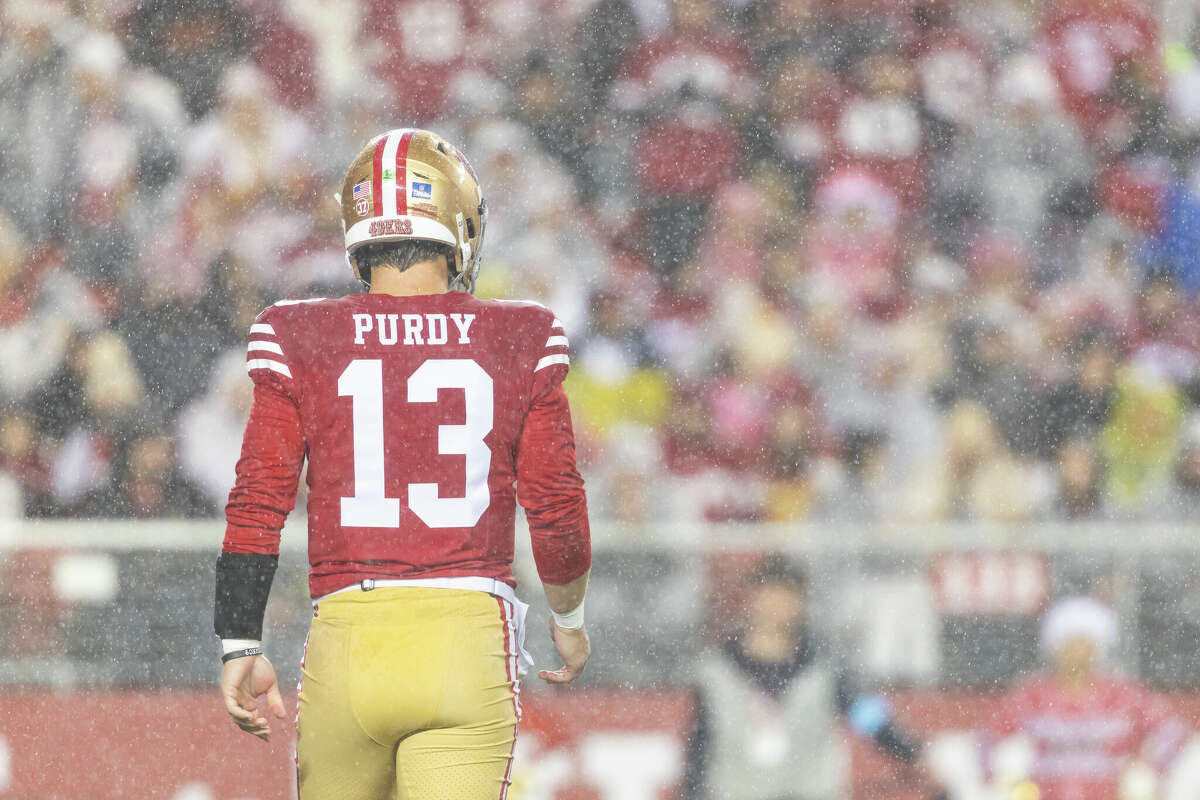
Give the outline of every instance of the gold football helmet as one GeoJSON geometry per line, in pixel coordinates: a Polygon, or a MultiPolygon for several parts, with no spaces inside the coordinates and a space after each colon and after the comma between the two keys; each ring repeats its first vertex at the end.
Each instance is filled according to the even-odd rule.
{"type": "Polygon", "coordinates": [[[363,245],[409,239],[431,240],[452,246],[455,257],[450,265],[450,288],[470,292],[474,289],[487,214],[487,209],[477,177],[467,160],[455,147],[433,132],[417,129],[395,129],[372,139],[352,162],[339,195],[347,258],[358,280],[364,280],[353,252],[363,245]]]}

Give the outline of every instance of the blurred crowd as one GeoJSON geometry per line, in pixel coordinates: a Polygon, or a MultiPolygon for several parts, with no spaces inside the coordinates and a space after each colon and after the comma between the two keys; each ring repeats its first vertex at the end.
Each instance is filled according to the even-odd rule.
{"type": "Polygon", "coordinates": [[[842,0],[112,0],[108,3],[6,0],[0,32],[0,402],[0,512],[12,516],[178,517],[219,515],[231,482],[251,390],[243,369],[245,334],[258,310],[277,299],[357,292],[344,258],[334,192],[349,161],[370,136],[396,126],[428,126],[458,144],[476,166],[491,209],[478,294],[544,301],[565,321],[573,349],[569,388],[593,517],[629,522],[698,521],[1196,520],[1200,497],[1200,9],[1182,0],[842,0]]]}

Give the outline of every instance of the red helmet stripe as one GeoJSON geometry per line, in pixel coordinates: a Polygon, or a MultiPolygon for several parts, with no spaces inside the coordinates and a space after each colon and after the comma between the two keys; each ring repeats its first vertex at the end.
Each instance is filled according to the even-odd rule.
{"type": "Polygon", "coordinates": [[[384,149],[389,136],[385,135],[380,137],[375,146],[373,162],[371,188],[372,192],[372,216],[379,216],[383,215],[382,192],[382,166],[384,149]]]}
{"type": "Polygon", "coordinates": [[[396,194],[397,215],[404,216],[408,214],[407,201],[407,183],[406,166],[408,149],[414,132],[410,130],[402,134],[396,150],[396,194]]]}

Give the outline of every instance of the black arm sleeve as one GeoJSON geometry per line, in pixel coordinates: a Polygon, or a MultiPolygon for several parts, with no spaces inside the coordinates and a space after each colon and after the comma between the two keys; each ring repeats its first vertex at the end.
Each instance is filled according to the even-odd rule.
{"type": "Polygon", "coordinates": [[[271,585],[278,564],[278,556],[252,553],[222,553],[217,560],[214,617],[215,632],[221,638],[250,639],[261,639],[264,615],[271,585]]]}
{"type": "Polygon", "coordinates": [[[836,691],[836,702],[839,713],[849,717],[850,727],[860,735],[868,737],[881,749],[900,761],[910,764],[919,760],[923,743],[892,718],[883,698],[858,691],[856,684],[845,672],[837,674],[836,691]]]}
{"type": "Polygon", "coordinates": [[[922,749],[922,744],[916,737],[893,720],[886,723],[873,737],[875,744],[883,750],[899,760],[909,764],[915,763],[919,759],[922,749]]]}

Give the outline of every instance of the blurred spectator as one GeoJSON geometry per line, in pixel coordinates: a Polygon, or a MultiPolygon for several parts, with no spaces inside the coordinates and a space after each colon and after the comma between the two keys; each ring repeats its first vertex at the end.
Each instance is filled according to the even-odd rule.
{"type": "Polygon", "coordinates": [[[720,23],[721,8],[715,0],[670,0],[671,22],[669,30],[643,41],[630,53],[614,89],[616,105],[621,109],[654,112],[655,106],[663,100],[686,94],[707,100],[726,102],[735,107],[746,107],[754,98],[756,86],[751,60],[734,33],[720,23]]]}
{"type": "Polygon", "coordinates": [[[889,443],[885,432],[875,429],[855,429],[846,432],[842,438],[840,460],[824,459],[822,474],[815,483],[830,484],[821,486],[822,506],[820,517],[827,520],[861,522],[875,522],[890,518],[892,505],[888,500],[887,483],[894,477],[890,473],[888,459],[889,443]]]}
{"type": "Polygon", "coordinates": [[[965,273],[961,266],[944,254],[935,250],[931,243],[914,243],[910,249],[910,259],[905,267],[909,282],[906,289],[911,305],[905,314],[899,316],[891,327],[897,351],[905,364],[911,387],[920,392],[929,391],[948,375],[953,361],[953,340],[950,329],[968,296],[965,287],[965,273]]]}
{"type": "Polygon", "coordinates": [[[453,77],[471,65],[476,45],[482,41],[483,5],[465,0],[444,0],[440,2],[425,0],[363,0],[359,7],[361,53],[350,52],[350,57],[364,56],[359,63],[359,75],[381,75],[391,92],[390,107],[400,110],[399,122],[430,125],[442,114],[453,77]]]}
{"type": "Polygon", "coordinates": [[[791,376],[779,376],[767,399],[773,409],[766,424],[764,462],[761,468],[768,483],[763,518],[768,521],[783,522],[800,521],[810,516],[817,500],[812,478],[813,466],[825,448],[826,438],[810,388],[791,376]]]}
{"type": "Polygon", "coordinates": [[[852,677],[833,661],[825,646],[816,639],[808,621],[806,576],[780,559],[770,557],[749,576],[741,590],[746,618],[733,637],[704,657],[698,674],[696,723],[688,744],[684,793],[689,797],[740,800],[782,800],[844,796],[848,773],[848,753],[837,723],[844,716],[852,731],[907,765],[917,762],[923,745],[893,719],[889,705],[881,696],[857,691],[852,677]]]}
{"type": "Polygon", "coordinates": [[[20,399],[37,390],[58,368],[66,352],[71,335],[78,327],[98,324],[100,320],[96,305],[78,279],[64,267],[62,250],[52,247],[30,248],[4,216],[0,214],[0,395],[20,399]]]}
{"type": "MultiPolygon", "coordinates": [[[[812,50],[801,49],[794,51],[782,51],[772,62],[765,89],[764,112],[761,119],[750,119],[747,141],[751,157],[769,160],[784,168],[800,197],[809,197],[818,174],[825,168],[826,162],[834,147],[834,132],[843,91],[834,75],[809,54],[812,50]]],[[[779,4],[783,6],[805,5],[793,2],[779,4]]]]}
{"type": "Polygon", "coordinates": [[[983,213],[994,228],[1024,242],[1035,241],[1041,230],[1051,191],[1067,182],[1086,178],[1091,168],[1090,156],[1075,124],[1060,111],[1057,89],[1043,62],[1033,54],[1021,54],[1000,65],[992,113],[968,121],[951,146],[948,159],[934,168],[942,192],[961,191],[963,187],[977,187],[981,195],[983,213]]]}
{"type": "Polygon", "coordinates": [[[182,88],[185,107],[193,120],[203,117],[216,103],[218,86],[227,64],[246,53],[250,43],[247,17],[233,0],[202,0],[181,5],[170,0],[151,0],[137,5],[130,19],[130,41],[136,44],[130,54],[135,62],[147,64],[182,88]]]}
{"type": "Polygon", "coordinates": [[[944,390],[956,398],[979,403],[994,422],[1007,448],[1020,455],[1032,453],[1037,445],[1038,427],[1029,424],[1029,409],[1036,407],[1039,394],[1033,378],[1017,347],[1013,330],[1014,322],[997,315],[990,318],[964,321],[959,330],[956,373],[944,390]]]}
{"type": "Polygon", "coordinates": [[[983,119],[986,113],[989,88],[989,69],[988,56],[983,45],[973,35],[956,24],[951,4],[934,0],[913,5],[912,12],[915,35],[909,56],[916,71],[924,108],[942,123],[955,127],[972,127],[983,119]]]}
{"type": "Polygon", "coordinates": [[[621,422],[614,427],[603,442],[591,441],[584,448],[584,462],[589,468],[589,485],[595,493],[597,506],[589,505],[589,512],[597,518],[605,518],[633,530],[644,531],[647,523],[678,520],[672,504],[661,492],[664,471],[659,444],[653,428],[631,422],[621,422]]]}
{"type": "Polygon", "coordinates": [[[270,0],[241,0],[241,5],[247,16],[247,38],[251,43],[253,58],[274,84],[274,91],[285,105],[296,110],[311,107],[317,96],[319,75],[316,68],[317,42],[308,33],[305,27],[303,4],[291,3],[277,3],[270,0]]]}
{"type": "Polygon", "coordinates": [[[1104,485],[1103,465],[1092,439],[1082,436],[1065,441],[1057,452],[1058,491],[1052,513],[1053,518],[1072,520],[1097,518],[1102,516],[1104,511],[1102,502],[1104,485]]]}
{"type": "MultiPolygon", "coordinates": [[[[489,273],[483,276],[479,294],[483,296],[516,297],[539,297],[552,307],[567,326],[568,334],[585,331],[590,315],[589,300],[605,281],[613,278],[604,274],[606,264],[603,245],[585,218],[585,213],[565,171],[550,159],[536,159],[535,163],[518,165],[509,151],[489,152],[485,149],[484,155],[495,156],[481,166],[481,175],[498,177],[496,184],[502,198],[510,199],[517,218],[493,226],[489,219],[489,238],[496,227],[498,257],[491,259],[489,273]],[[524,181],[539,180],[538,202],[531,202],[533,196],[523,188],[524,181]],[[564,265],[569,265],[569,279],[564,279],[564,265]]],[[[653,290],[648,281],[630,275],[630,285],[624,289],[621,302],[642,303],[640,296],[653,290]]],[[[519,128],[497,131],[485,127],[483,136],[529,142],[519,128]]]]}
{"type": "Polygon", "coordinates": [[[219,102],[213,113],[197,126],[185,152],[188,178],[213,181],[225,207],[224,225],[237,227],[246,235],[228,244],[260,272],[262,283],[276,283],[277,251],[299,236],[287,221],[298,221],[303,211],[311,206],[315,188],[311,130],[302,118],[281,106],[266,75],[255,64],[244,62],[231,66],[221,80],[219,102]],[[275,165],[286,163],[289,169],[280,171],[275,165]],[[270,224],[264,218],[269,214],[274,218],[270,224]]]}
{"type": "Polygon", "coordinates": [[[1169,189],[1164,200],[1162,227],[1148,243],[1148,257],[1170,272],[1177,284],[1195,300],[1200,294],[1200,194],[1197,190],[1198,181],[1193,179],[1192,184],[1174,183],[1169,189]]]}
{"type": "Polygon", "coordinates": [[[1134,682],[1115,676],[1108,665],[1118,638],[1117,619],[1111,610],[1092,598],[1074,597],[1062,600],[1047,612],[1042,623],[1041,644],[1048,669],[1011,691],[993,728],[994,744],[989,758],[990,770],[1001,791],[1017,796],[1037,796],[1048,800],[1098,800],[1115,797],[1155,797],[1157,780],[1186,742],[1189,732],[1167,702],[1134,682]]]}
{"type": "Polygon", "coordinates": [[[68,254],[73,270],[112,303],[115,294],[133,285],[137,277],[133,220],[138,186],[152,186],[156,179],[138,174],[140,168],[171,161],[171,155],[160,131],[148,125],[139,128],[137,111],[126,102],[125,55],[116,38],[102,34],[88,34],[74,44],[69,63],[74,106],[80,115],[73,158],[75,179],[71,196],[71,231],[68,254]]]}
{"type": "Polygon", "coordinates": [[[1010,53],[1035,37],[1038,21],[1038,17],[1044,6],[1035,5],[1023,0],[977,0],[968,4],[954,3],[955,24],[961,29],[969,32],[986,45],[987,49],[992,55],[1010,53]]]}
{"type": "Polygon", "coordinates": [[[1118,364],[1116,350],[1117,343],[1101,330],[1091,335],[1077,340],[1083,347],[1075,359],[1074,373],[1069,380],[1050,388],[1041,402],[1041,410],[1039,415],[1038,450],[1044,454],[1056,453],[1069,439],[1080,437],[1092,441],[1108,419],[1115,395],[1115,375],[1118,364]]]}
{"type": "Polygon", "coordinates": [[[147,403],[161,413],[175,413],[204,386],[208,365],[220,349],[234,343],[239,335],[222,325],[219,315],[208,313],[204,305],[173,298],[147,299],[136,312],[117,321],[116,329],[121,332],[148,390],[147,403]]]}
{"type": "Polygon", "coordinates": [[[1114,91],[1123,74],[1142,72],[1150,78],[1156,77],[1158,36],[1155,20],[1141,4],[1125,0],[1105,0],[1098,2],[1083,0],[1053,0],[1043,12],[1041,38],[1064,99],[1064,107],[1080,121],[1089,137],[1101,139],[1114,132],[1106,129],[1120,124],[1118,93],[1114,91]]]}
{"type": "Polygon", "coordinates": [[[1140,516],[1161,503],[1170,481],[1177,454],[1184,412],[1184,400],[1177,388],[1166,380],[1144,370],[1128,367],[1118,373],[1113,408],[1100,440],[1108,478],[1106,490],[1120,514],[1140,516]]]}
{"type": "Polygon", "coordinates": [[[1135,156],[1128,158],[1113,158],[1101,169],[1096,177],[1098,193],[1102,207],[1109,213],[1134,229],[1142,236],[1152,235],[1162,227],[1165,197],[1171,180],[1169,164],[1162,158],[1154,156],[1135,156]]]}
{"type": "MultiPolygon", "coordinates": [[[[489,205],[495,203],[507,210],[506,215],[490,215],[488,225],[488,249],[495,248],[500,253],[495,259],[503,264],[508,259],[513,243],[521,240],[528,230],[539,220],[558,219],[569,229],[571,209],[575,202],[573,185],[565,169],[556,161],[543,153],[531,133],[518,123],[502,118],[490,117],[482,121],[464,147],[470,147],[471,158],[483,182],[487,184],[489,205]]],[[[586,265],[590,262],[587,249],[572,246],[572,258],[577,257],[586,265]]],[[[491,276],[481,274],[482,279],[491,281],[491,276]]]]}
{"type": "Polygon", "coordinates": [[[600,110],[604,105],[630,43],[637,40],[638,21],[630,0],[597,0],[588,11],[575,33],[573,44],[579,54],[574,77],[581,87],[582,97],[581,108],[600,110]]]}
{"type": "Polygon", "coordinates": [[[1037,302],[1039,315],[1047,329],[1047,336],[1061,338],[1089,335],[1082,332],[1089,327],[1107,327],[1125,334],[1136,327],[1139,275],[1140,269],[1133,259],[1134,235],[1131,229],[1112,216],[1103,214],[1094,218],[1084,226],[1074,247],[1063,247],[1063,256],[1074,259],[1073,269],[1078,270],[1073,277],[1060,270],[1058,283],[1045,289],[1037,302]]]}
{"type": "Polygon", "coordinates": [[[22,187],[20,191],[6,191],[0,199],[0,205],[35,241],[50,235],[66,234],[70,174],[59,166],[72,160],[75,136],[70,126],[59,124],[64,111],[71,111],[70,75],[66,68],[68,52],[53,33],[71,22],[68,10],[62,5],[34,0],[21,0],[4,4],[4,27],[0,60],[0,118],[0,172],[7,187],[22,187]]]}
{"type": "Polygon", "coordinates": [[[894,192],[907,210],[915,210],[925,199],[927,177],[922,158],[925,136],[916,99],[917,82],[911,63],[899,53],[881,45],[877,51],[857,62],[852,69],[851,94],[844,102],[837,123],[837,160],[852,164],[873,174],[894,192]]]}
{"type": "Polygon", "coordinates": [[[1183,295],[1176,280],[1166,272],[1149,276],[1139,291],[1140,324],[1133,337],[1133,351],[1130,358],[1132,364],[1151,374],[1176,383],[1186,383],[1194,380],[1200,369],[1200,306],[1183,295]]]}
{"type": "Polygon", "coordinates": [[[982,521],[1022,521],[1032,517],[1049,492],[1041,471],[1026,469],[1005,445],[996,425],[984,407],[974,402],[964,401],[953,406],[945,422],[943,455],[907,480],[904,503],[897,508],[897,516],[919,519],[952,519],[982,521]]]}
{"type": "Polygon", "coordinates": [[[636,323],[637,308],[629,298],[615,292],[595,295],[592,301],[592,334],[578,350],[567,386],[571,401],[585,435],[603,435],[616,424],[626,420],[656,427],[664,420],[669,397],[669,384],[662,372],[649,364],[647,344],[640,339],[636,323]]]}
{"type": "MultiPolygon", "coordinates": [[[[273,42],[274,57],[284,62],[288,73],[308,69],[312,74],[300,76],[299,92],[293,95],[289,87],[279,85],[283,79],[275,70],[268,68],[279,92],[295,107],[308,101],[310,91],[315,91],[315,96],[327,110],[358,91],[383,94],[384,86],[381,80],[364,80],[367,70],[358,40],[363,21],[363,8],[359,0],[336,0],[318,3],[296,2],[281,3],[276,0],[254,1],[251,5],[258,27],[274,17],[282,18],[290,29],[286,36],[273,42]],[[296,40],[298,33],[301,46],[299,54],[291,52],[289,45],[296,40]]],[[[373,133],[364,130],[344,144],[345,159],[373,133]]],[[[385,103],[381,100],[376,111],[383,111],[385,103]]],[[[329,120],[330,127],[336,125],[336,120],[329,120]]]]}
{"type": "Polygon", "coordinates": [[[524,64],[514,91],[514,116],[526,125],[546,151],[558,158],[564,166],[576,173],[576,178],[581,181],[587,180],[585,153],[587,130],[582,117],[569,105],[568,88],[552,67],[547,54],[535,53],[524,64]]]}
{"type": "Polygon", "coordinates": [[[112,476],[112,462],[117,450],[148,422],[143,416],[144,387],[124,341],[116,333],[105,332],[88,339],[77,337],[70,347],[61,369],[29,399],[39,431],[45,438],[50,454],[50,477],[53,502],[50,514],[87,513],[83,503],[87,494],[108,484],[112,476]]]}
{"type": "Polygon", "coordinates": [[[197,398],[181,412],[178,425],[179,458],[183,475],[206,494],[208,504],[219,509],[224,506],[235,476],[235,467],[240,454],[240,438],[248,417],[253,395],[251,383],[245,380],[245,356],[241,348],[228,352],[216,359],[209,379],[207,392],[197,398]]]}
{"type": "Polygon", "coordinates": [[[89,368],[87,346],[83,337],[75,331],[66,347],[66,352],[62,362],[52,376],[40,384],[31,398],[30,407],[34,410],[37,427],[40,433],[54,439],[59,439],[66,435],[71,427],[86,418],[85,384],[89,368]]]}
{"type": "Polygon", "coordinates": [[[753,0],[746,4],[740,15],[746,39],[755,48],[755,60],[761,68],[769,69],[777,74],[776,60],[803,53],[816,60],[822,68],[833,69],[853,55],[844,51],[850,50],[842,34],[842,20],[818,0],[753,0]]]}
{"type": "Polygon", "coordinates": [[[866,304],[886,297],[895,290],[895,271],[900,250],[902,223],[900,201],[895,189],[871,172],[857,167],[845,167],[828,173],[814,191],[812,224],[808,232],[810,267],[815,278],[825,278],[856,304],[866,304]]]}
{"type": "Polygon", "coordinates": [[[123,442],[134,427],[144,423],[143,413],[146,395],[145,384],[137,370],[126,342],[114,332],[103,332],[88,340],[84,354],[83,396],[85,411],[79,418],[88,421],[114,440],[123,442]]]}
{"type": "Polygon", "coordinates": [[[12,407],[0,413],[0,493],[2,497],[0,517],[19,518],[25,516],[39,516],[47,513],[50,506],[50,486],[49,471],[38,450],[37,432],[30,415],[18,407],[12,407]]]}
{"type": "Polygon", "coordinates": [[[85,500],[85,511],[89,516],[117,518],[184,518],[212,516],[219,506],[203,496],[202,492],[182,475],[175,458],[174,444],[165,434],[154,434],[133,439],[124,444],[124,453],[119,457],[115,480],[108,486],[94,490],[85,500]]]}
{"type": "Polygon", "coordinates": [[[1200,517],[1200,416],[1194,412],[1186,422],[1181,440],[1173,484],[1167,503],[1167,511],[1172,518],[1180,522],[1191,523],[1200,517]]]}
{"type": "Polygon", "coordinates": [[[642,43],[628,53],[621,76],[614,84],[613,101],[617,108],[644,117],[634,150],[638,180],[644,193],[644,251],[647,262],[668,274],[693,255],[703,227],[708,201],[722,183],[732,178],[739,158],[739,142],[736,129],[727,123],[726,114],[743,115],[757,95],[752,60],[740,42],[719,23],[719,8],[715,0],[672,0],[671,29],[642,43]]]}

